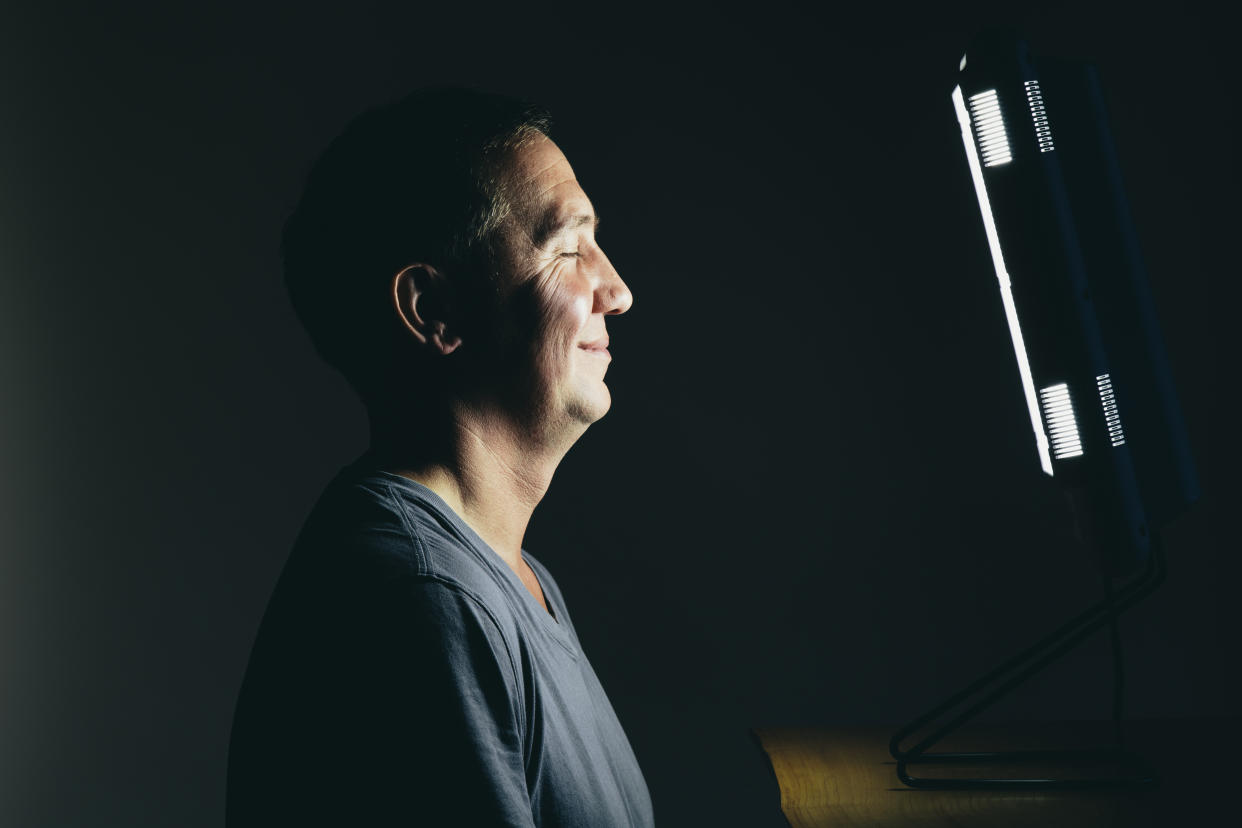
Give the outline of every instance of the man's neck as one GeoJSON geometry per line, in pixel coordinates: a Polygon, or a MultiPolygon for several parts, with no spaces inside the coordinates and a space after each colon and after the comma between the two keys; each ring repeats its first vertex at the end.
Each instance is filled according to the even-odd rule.
{"type": "Polygon", "coordinates": [[[556,468],[570,446],[551,445],[519,432],[514,425],[501,417],[486,415],[457,405],[434,425],[409,418],[372,416],[370,455],[386,470],[414,480],[433,491],[495,551],[514,572],[522,576],[521,546],[532,513],[546,492],[556,468]]]}

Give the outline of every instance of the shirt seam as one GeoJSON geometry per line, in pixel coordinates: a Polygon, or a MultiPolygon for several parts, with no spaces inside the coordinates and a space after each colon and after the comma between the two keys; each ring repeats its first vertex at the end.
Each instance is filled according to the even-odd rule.
{"type": "MultiPolygon", "coordinates": [[[[389,507],[398,513],[404,528],[414,544],[416,560],[415,574],[428,575],[433,573],[421,531],[408,515],[404,501],[395,491],[391,482],[386,481],[382,484],[386,494],[390,501],[389,507]]],[[[576,630],[569,618],[562,599],[561,607],[564,616],[565,638],[546,630],[538,629],[535,634],[548,638],[563,650],[573,661],[580,661],[580,643],[577,639],[576,630]]],[[[449,527],[455,539],[464,544],[473,546],[471,540],[461,534],[458,528],[449,520],[449,527]]],[[[549,580],[553,580],[542,563],[538,562],[539,566],[548,576],[549,580]]],[[[485,606],[481,599],[470,592],[480,606],[485,606]]],[[[444,583],[457,583],[445,580],[444,583]]],[[[559,595],[559,584],[556,588],[559,595]]]]}
{"type": "MultiPolygon", "coordinates": [[[[498,620],[490,608],[476,595],[466,587],[457,582],[429,572],[413,575],[416,580],[434,583],[454,592],[469,600],[473,604],[486,616],[493,626],[503,644],[519,699],[524,695],[523,683],[507,638],[498,620]]],[[[528,766],[531,758],[531,741],[526,718],[524,702],[516,705],[516,712],[523,735],[524,767],[528,766]]]]}
{"type": "Polygon", "coordinates": [[[415,574],[427,574],[430,570],[424,542],[421,534],[410,519],[400,500],[389,483],[385,483],[384,488],[389,500],[389,507],[398,514],[402,524],[412,544],[414,556],[413,567],[415,574]]]}
{"type": "MultiPolygon", "coordinates": [[[[418,564],[413,574],[417,578],[437,583],[469,599],[488,619],[495,629],[505,649],[515,686],[519,694],[523,692],[523,684],[512,649],[501,625],[493,612],[482,599],[458,582],[448,579],[430,571],[420,530],[409,518],[389,484],[385,484],[388,495],[393,500],[405,529],[411,541],[418,564]]],[[[525,758],[524,762],[529,762],[529,739],[525,737],[528,733],[524,704],[518,704],[517,709],[518,718],[522,728],[525,758]]]]}

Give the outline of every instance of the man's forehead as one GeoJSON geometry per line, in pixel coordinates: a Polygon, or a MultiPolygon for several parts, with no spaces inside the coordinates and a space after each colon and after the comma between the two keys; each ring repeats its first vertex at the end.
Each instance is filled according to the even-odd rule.
{"type": "Polygon", "coordinates": [[[513,175],[531,223],[531,236],[538,244],[562,229],[587,225],[596,226],[598,221],[590,201],[580,186],[568,161],[556,145],[549,139],[542,137],[520,149],[514,160],[513,175]]]}
{"type": "Polygon", "coordinates": [[[553,152],[540,152],[533,158],[527,159],[517,172],[518,190],[535,210],[541,212],[562,204],[568,209],[572,203],[580,212],[583,207],[589,211],[589,201],[577,180],[574,172],[568,161],[550,141],[545,143],[552,147],[553,152]]]}
{"type": "Polygon", "coordinates": [[[545,136],[540,135],[522,147],[513,157],[513,181],[520,187],[530,186],[536,190],[553,185],[560,181],[574,178],[573,170],[567,159],[556,144],[545,136]]]}

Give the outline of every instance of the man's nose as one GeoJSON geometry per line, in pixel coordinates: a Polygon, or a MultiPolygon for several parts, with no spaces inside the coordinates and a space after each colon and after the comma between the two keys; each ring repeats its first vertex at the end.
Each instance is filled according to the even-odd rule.
{"type": "Polygon", "coordinates": [[[632,294],[628,287],[611,264],[605,259],[604,267],[595,292],[595,305],[594,312],[612,315],[624,313],[630,308],[633,302],[632,294]]]}

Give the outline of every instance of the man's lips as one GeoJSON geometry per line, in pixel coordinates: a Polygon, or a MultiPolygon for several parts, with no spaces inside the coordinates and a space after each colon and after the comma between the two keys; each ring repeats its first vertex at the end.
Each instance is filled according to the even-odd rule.
{"type": "Polygon", "coordinates": [[[605,356],[610,356],[608,349],[609,340],[606,336],[592,342],[578,344],[580,348],[589,352],[605,356]]]}

